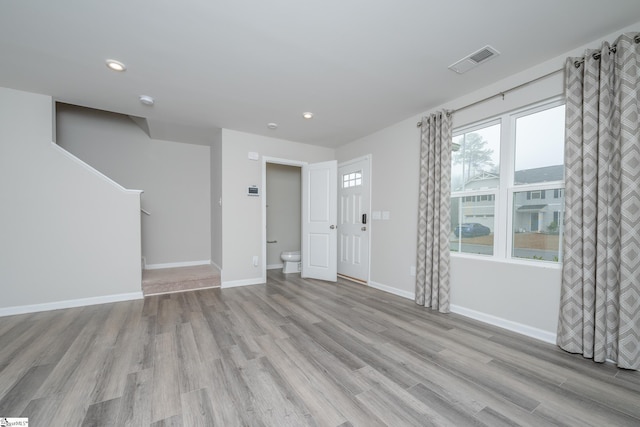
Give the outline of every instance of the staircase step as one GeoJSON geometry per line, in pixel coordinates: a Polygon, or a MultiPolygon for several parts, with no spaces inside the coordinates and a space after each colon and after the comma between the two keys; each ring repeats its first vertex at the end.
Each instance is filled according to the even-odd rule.
{"type": "Polygon", "coordinates": [[[210,265],[195,266],[160,269],[144,270],[142,276],[142,290],[144,296],[187,291],[207,288],[220,287],[221,280],[219,270],[210,265]]]}

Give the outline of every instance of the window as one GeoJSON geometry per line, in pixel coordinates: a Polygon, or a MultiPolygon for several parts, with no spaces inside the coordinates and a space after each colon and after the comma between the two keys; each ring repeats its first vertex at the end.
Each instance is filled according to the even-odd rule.
{"type": "Polygon", "coordinates": [[[528,201],[529,200],[544,199],[545,197],[545,192],[541,191],[529,191],[526,196],[528,201]]]}
{"type": "Polygon", "coordinates": [[[450,246],[452,251],[497,257],[557,262],[561,260],[561,244],[564,214],[564,105],[558,100],[521,110],[504,114],[488,122],[455,130],[453,138],[451,197],[451,225],[450,246]]]}
{"type": "Polygon", "coordinates": [[[500,123],[494,122],[479,126],[454,136],[453,140],[455,149],[452,155],[452,171],[451,186],[452,190],[451,211],[451,220],[452,232],[450,236],[450,247],[452,251],[485,255],[494,255],[494,240],[493,231],[495,227],[495,192],[499,182],[500,142],[500,123]]]}
{"type": "Polygon", "coordinates": [[[361,171],[357,171],[352,173],[344,174],[342,178],[342,188],[347,188],[354,187],[362,185],[362,173],[361,171]]]}

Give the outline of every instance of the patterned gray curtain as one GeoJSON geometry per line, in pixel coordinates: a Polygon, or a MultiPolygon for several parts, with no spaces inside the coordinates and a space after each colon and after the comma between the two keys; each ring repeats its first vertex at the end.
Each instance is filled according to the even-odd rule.
{"type": "Polygon", "coordinates": [[[566,87],[566,117],[565,168],[566,178],[564,248],[560,312],[557,342],[562,349],[602,362],[608,359],[615,361],[621,368],[640,369],[640,88],[640,34],[623,34],[612,49],[606,42],[599,52],[588,51],[584,59],[568,58],[565,69],[566,87]]]}
{"type": "Polygon", "coordinates": [[[440,112],[423,118],[421,128],[420,173],[418,234],[415,300],[417,304],[445,313],[449,312],[449,301],[450,286],[449,269],[450,207],[451,151],[452,135],[450,113],[440,112]]]}

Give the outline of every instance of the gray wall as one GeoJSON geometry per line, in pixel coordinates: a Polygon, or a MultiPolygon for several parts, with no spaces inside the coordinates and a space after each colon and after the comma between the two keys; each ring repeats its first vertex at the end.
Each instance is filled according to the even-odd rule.
{"type": "Polygon", "coordinates": [[[301,168],[293,166],[271,163],[266,164],[266,185],[264,194],[266,198],[267,232],[267,242],[274,240],[278,243],[267,243],[267,269],[283,265],[280,257],[281,251],[299,251],[301,246],[301,168]]]}
{"type": "Polygon", "coordinates": [[[59,308],[142,297],[140,278],[140,193],[124,189],[85,165],[53,143],[52,132],[53,105],[51,97],[47,96],[0,88],[0,211],[0,315],[59,308]]]}
{"type": "MultiPolygon", "coordinates": [[[[211,258],[211,198],[210,147],[198,145],[152,139],[127,116],[63,104],[57,104],[57,143],[64,148],[125,187],[143,190],[141,201],[142,208],[151,213],[150,217],[142,214],[142,253],[148,265],[200,262],[208,262],[211,258]]],[[[107,266],[110,260],[104,260],[107,266]]]]}

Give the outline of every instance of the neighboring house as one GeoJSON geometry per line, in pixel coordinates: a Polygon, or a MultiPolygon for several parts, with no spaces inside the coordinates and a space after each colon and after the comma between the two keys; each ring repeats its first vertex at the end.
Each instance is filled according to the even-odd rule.
{"type": "MultiPolygon", "coordinates": [[[[514,193],[515,203],[515,211],[513,217],[513,229],[517,232],[557,232],[563,220],[564,200],[564,188],[559,188],[551,189],[519,192],[514,193]]],[[[514,179],[515,185],[536,184],[562,181],[564,176],[564,165],[559,165],[516,171],[514,179]]]]}
{"type": "MultiPolygon", "coordinates": [[[[460,223],[478,223],[490,228],[493,233],[495,225],[494,223],[495,213],[495,194],[483,194],[481,195],[473,195],[462,197],[461,204],[462,205],[460,223]]],[[[499,174],[494,172],[480,171],[478,174],[474,175],[464,183],[464,190],[484,190],[497,188],[499,181],[499,174]]],[[[454,203],[452,207],[453,216],[458,216],[460,208],[454,203]]],[[[458,221],[452,221],[452,228],[457,227],[458,221]]],[[[455,188],[456,192],[462,188],[455,188]]]]}
{"type": "MultiPolygon", "coordinates": [[[[513,217],[513,229],[517,232],[557,232],[562,221],[562,215],[564,203],[564,188],[556,188],[517,192],[514,193],[515,211],[513,217]]],[[[461,223],[479,223],[494,230],[495,194],[490,194],[462,196],[461,223]]],[[[516,185],[539,184],[547,182],[563,181],[564,165],[552,166],[516,171],[514,179],[516,185]]],[[[464,185],[464,190],[472,190],[495,189],[499,182],[499,174],[483,171],[470,178],[464,185]]]]}

